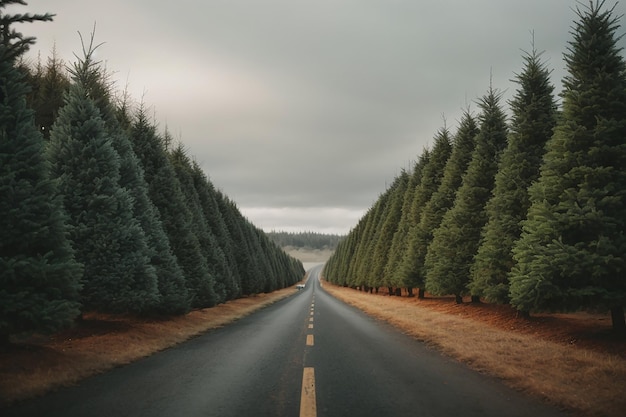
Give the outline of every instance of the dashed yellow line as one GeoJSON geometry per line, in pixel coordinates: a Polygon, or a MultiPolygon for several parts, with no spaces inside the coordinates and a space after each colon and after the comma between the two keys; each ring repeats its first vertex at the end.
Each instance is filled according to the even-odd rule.
{"type": "Polygon", "coordinates": [[[310,367],[304,367],[303,373],[301,397],[300,410],[300,417],[317,417],[316,407],[315,380],[314,368],[310,367]]]}
{"type": "Polygon", "coordinates": [[[308,327],[309,329],[313,329],[314,328],[313,324],[309,324],[308,327]]]}
{"type": "Polygon", "coordinates": [[[312,334],[308,334],[306,338],[306,345],[309,346],[313,346],[314,344],[314,336],[312,334]]]}

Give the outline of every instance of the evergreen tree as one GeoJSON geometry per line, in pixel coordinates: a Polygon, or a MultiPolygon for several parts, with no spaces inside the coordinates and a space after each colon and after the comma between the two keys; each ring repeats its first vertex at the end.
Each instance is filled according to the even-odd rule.
{"type": "Polygon", "coordinates": [[[49,177],[49,169],[43,154],[43,138],[35,128],[33,112],[26,107],[27,87],[20,72],[16,67],[16,61],[35,40],[14,31],[11,24],[51,20],[52,15],[8,15],[1,12],[7,5],[25,2],[0,0],[0,345],[8,344],[10,335],[28,331],[54,331],[70,324],[80,312],[78,297],[80,287],[81,265],[75,261],[74,253],[66,236],[65,215],[56,185],[49,177]]]}
{"type": "Polygon", "coordinates": [[[175,172],[181,186],[186,205],[189,211],[192,230],[198,241],[202,255],[206,261],[209,272],[215,279],[214,288],[217,304],[226,301],[226,281],[230,279],[231,274],[224,254],[222,250],[219,246],[217,240],[208,223],[203,210],[198,192],[193,179],[193,167],[181,143],[170,152],[170,159],[175,172]]]}
{"type": "MultiPolygon", "coordinates": [[[[384,277],[395,287],[401,287],[405,286],[400,271],[400,266],[406,250],[407,246],[409,232],[411,225],[410,219],[411,211],[415,190],[421,180],[422,168],[425,164],[430,154],[428,150],[424,149],[413,169],[413,171],[409,176],[408,182],[402,200],[402,205],[400,208],[400,217],[396,232],[394,234],[391,245],[389,249],[389,257],[383,273],[384,277]]],[[[407,291],[411,291],[410,287],[407,291]]]]}
{"type": "Polygon", "coordinates": [[[494,194],[488,203],[486,209],[489,220],[482,233],[482,241],[471,270],[471,281],[469,287],[472,295],[485,297],[489,302],[508,303],[508,274],[512,266],[512,246],[521,234],[521,222],[525,217],[530,205],[527,189],[539,176],[539,170],[546,142],[552,135],[556,120],[556,106],[553,95],[554,88],[549,81],[550,73],[540,61],[538,53],[534,50],[524,57],[525,65],[524,71],[515,78],[520,87],[510,104],[513,116],[508,145],[502,155],[495,181],[494,194]]]}
{"type": "Polygon", "coordinates": [[[379,233],[381,225],[381,221],[386,203],[387,205],[389,194],[389,188],[383,193],[382,193],[374,204],[372,208],[367,214],[367,225],[362,238],[362,243],[357,254],[355,272],[355,286],[380,287],[381,283],[380,277],[371,275],[373,268],[373,253],[379,233]]]}
{"type": "Polygon", "coordinates": [[[214,289],[214,277],[210,274],[206,260],[202,254],[199,242],[192,229],[191,214],[185,203],[183,191],[167,154],[161,138],[157,135],[153,126],[149,124],[143,107],[138,113],[131,130],[132,146],[141,163],[148,186],[148,193],[151,200],[157,209],[160,218],[168,237],[173,252],[184,275],[188,298],[187,305],[195,308],[212,307],[217,301],[214,289]]]}
{"type": "Polygon", "coordinates": [[[480,233],[487,220],[485,206],[491,195],[499,156],[506,145],[507,130],[504,113],[499,105],[499,96],[491,87],[488,94],[482,98],[479,104],[482,109],[480,131],[476,139],[476,147],[455,199],[453,207],[445,214],[439,227],[434,233],[432,242],[428,248],[425,263],[427,272],[425,282],[427,291],[435,295],[455,294],[458,303],[462,301],[462,297],[467,291],[466,285],[469,281],[469,270],[479,245],[480,233]]]}
{"type": "Polygon", "coordinates": [[[416,191],[411,212],[413,213],[407,241],[407,245],[402,258],[407,260],[399,270],[402,285],[408,287],[414,287],[419,288],[419,297],[423,298],[424,278],[421,272],[421,259],[416,256],[417,249],[414,245],[418,244],[418,240],[414,236],[417,232],[424,209],[441,184],[446,164],[451,154],[452,146],[447,129],[443,128],[436,134],[434,146],[429,158],[424,167],[419,185],[416,191]]]}
{"type": "Polygon", "coordinates": [[[171,249],[169,241],[158,215],[158,211],[150,199],[148,193],[148,188],[140,162],[133,149],[127,130],[123,129],[118,119],[118,113],[113,103],[112,85],[101,63],[93,60],[93,53],[98,46],[94,46],[94,35],[92,34],[89,46],[84,51],[84,56],[80,71],[73,71],[80,76],[80,81],[85,87],[89,96],[94,102],[100,111],[113,146],[120,158],[120,171],[119,184],[129,192],[133,200],[132,211],[133,215],[139,223],[145,235],[147,244],[145,254],[156,273],[159,296],[158,302],[154,307],[156,312],[167,314],[177,314],[187,312],[189,307],[187,299],[188,296],[183,273],[171,249]]]}
{"type": "MultiPolygon", "coordinates": [[[[47,154],[52,166],[52,176],[58,179],[64,198],[64,205],[69,215],[70,237],[76,250],[77,259],[84,264],[82,299],[85,307],[109,312],[144,312],[156,304],[158,297],[155,272],[146,256],[146,239],[141,227],[132,214],[132,198],[128,191],[119,185],[120,159],[112,144],[99,111],[77,75],[58,117],[53,127],[47,154]]],[[[81,64],[76,65],[77,74],[81,69],[81,64]]]]}
{"type": "Polygon", "coordinates": [[[41,71],[39,77],[34,77],[32,81],[36,84],[35,88],[36,94],[32,95],[31,105],[35,112],[35,122],[45,139],[50,139],[50,131],[53,124],[58,115],[60,109],[64,103],[64,98],[68,91],[70,84],[70,80],[66,70],[64,62],[58,58],[55,46],[45,66],[41,71]]]}
{"type": "Polygon", "coordinates": [[[539,179],[530,189],[531,204],[522,234],[514,248],[514,259],[517,263],[511,271],[510,284],[511,304],[521,311],[574,310],[589,307],[610,309],[614,329],[624,332],[626,328],[623,307],[626,303],[626,278],[624,274],[626,255],[626,187],[626,65],[617,45],[618,18],[614,17],[612,9],[604,10],[604,2],[590,2],[588,7],[576,10],[579,20],[575,22],[565,58],[568,74],[563,81],[563,116],[547,146],[539,179]]]}
{"type": "Polygon", "coordinates": [[[475,147],[475,137],[479,131],[474,119],[469,112],[465,112],[455,136],[451,154],[445,165],[440,185],[428,201],[423,209],[418,223],[410,232],[408,243],[410,248],[405,252],[400,269],[405,276],[410,277],[413,283],[420,288],[420,297],[424,296],[423,283],[426,275],[424,263],[428,247],[432,240],[434,231],[438,228],[445,213],[453,206],[456,193],[461,184],[462,177],[466,170],[475,147]]]}
{"type": "Polygon", "coordinates": [[[216,190],[197,163],[193,162],[192,172],[191,173],[203,213],[212,233],[215,237],[218,246],[224,255],[226,263],[226,271],[221,277],[224,288],[226,300],[234,299],[240,297],[241,293],[241,288],[238,269],[234,256],[232,240],[230,236],[225,222],[219,209],[216,197],[216,190]]]}
{"type": "Polygon", "coordinates": [[[389,260],[389,251],[392,246],[394,237],[398,228],[402,214],[401,211],[409,179],[409,174],[403,170],[400,175],[396,177],[388,191],[388,200],[385,206],[382,214],[378,237],[375,242],[372,255],[373,263],[370,275],[380,285],[389,287],[394,286],[390,275],[384,274],[385,268],[389,260]]]}

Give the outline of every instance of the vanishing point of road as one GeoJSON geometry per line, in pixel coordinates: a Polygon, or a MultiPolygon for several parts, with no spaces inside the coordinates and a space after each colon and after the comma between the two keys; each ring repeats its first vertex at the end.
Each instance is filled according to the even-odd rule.
{"type": "Polygon", "coordinates": [[[341,302],[327,294],[319,284],[320,265],[311,269],[310,277],[304,289],[285,299],[236,322],[134,363],[88,379],[76,386],[63,389],[0,411],[1,416],[94,417],[122,417],[126,416],[173,417],[215,416],[220,417],[311,417],[366,416],[499,417],[563,417],[568,415],[504,386],[497,380],[470,370],[465,366],[445,357],[417,341],[341,302]]]}

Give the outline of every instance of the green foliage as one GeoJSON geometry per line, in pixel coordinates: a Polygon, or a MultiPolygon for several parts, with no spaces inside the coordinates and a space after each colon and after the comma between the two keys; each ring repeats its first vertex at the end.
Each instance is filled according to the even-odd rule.
{"type": "Polygon", "coordinates": [[[215,281],[209,270],[197,237],[193,232],[191,220],[191,214],[185,202],[185,196],[161,139],[157,135],[153,126],[149,124],[144,111],[140,110],[131,130],[133,148],[142,165],[146,181],[148,185],[148,193],[157,210],[168,237],[173,252],[183,272],[190,306],[195,308],[213,306],[217,301],[214,287],[215,281]]]}
{"type": "Polygon", "coordinates": [[[422,177],[418,188],[415,192],[415,196],[411,210],[412,215],[410,221],[406,248],[403,254],[402,263],[398,270],[399,279],[397,281],[397,286],[424,288],[423,259],[419,254],[419,246],[427,244],[420,235],[419,226],[422,220],[422,214],[430,201],[441,185],[447,162],[451,156],[452,146],[447,129],[444,128],[437,133],[433,150],[427,163],[424,168],[422,177]]]}
{"type": "Polygon", "coordinates": [[[513,116],[508,145],[503,153],[495,180],[494,194],[488,203],[486,209],[489,220],[482,232],[482,241],[471,270],[471,281],[469,285],[472,295],[483,296],[488,302],[508,303],[508,274],[513,264],[512,247],[521,234],[521,221],[525,219],[530,203],[527,189],[538,177],[545,144],[552,135],[556,120],[556,106],[553,95],[554,88],[551,84],[549,78],[550,73],[540,61],[538,52],[534,51],[524,57],[525,65],[523,72],[515,80],[520,86],[511,104],[513,116]]]}
{"type": "Polygon", "coordinates": [[[206,217],[194,179],[193,168],[191,162],[187,156],[183,147],[179,144],[170,154],[170,159],[177,177],[181,186],[186,206],[189,211],[192,230],[198,241],[202,255],[206,261],[209,273],[215,280],[214,286],[215,288],[216,302],[219,303],[226,301],[226,288],[232,280],[231,273],[224,253],[218,244],[217,240],[210,227],[206,217]]]}
{"type": "Polygon", "coordinates": [[[411,226],[412,210],[415,190],[420,183],[422,175],[422,169],[427,162],[430,154],[426,148],[415,165],[412,173],[409,177],[408,183],[402,199],[402,205],[400,208],[400,217],[396,232],[394,234],[389,251],[389,257],[383,273],[387,285],[392,285],[398,287],[407,286],[403,284],[402,268],[400,269],[401,263],[407,249],[408,237],[411,226]]]}
{"type": "Polygon", "coordinates": [[[480,131],[476,138],[476,146],[467,170],[462,180],[462,184],[456,195],[453,207],[443,216],[440,226],[433,234],[433,239],[428,249],[425,260],[426,274],[425,284],[428,291],[436,295],[454,294],[460,296],[467,292],[466,286],[469,280],[469,270],[479,245],[480,233],[487,220],[485,206],[491,195],[499,157],[506,144],[507,129],[504,114],[499,104],[499,96],[491,88],[488,93],[479,103],[482,110],[480,117],[480,131]]]}
{"type": "Polygon", "coordinates": [[[28,4],[23,0],[0,0],[0,44],[3,48],[2,55],[3,59],[9,62],[13,62],[27,51],[35,41],[35,37],[26,37],[15,30],[13,25],[16,23],[30,23],[40,21],[51,21],[54,15],[49,13],[41,14],[32,14],[28,13],[11,15],[2,12],[7,6],[16,4],[23,5],[28,4]]]}
{"type": "Polygon", "coordinates": [[[192,177],[193,183],[198,196],[200,206],[209,228],[216,241],[217,250],[223,253],[225,264],[223,272],[218,275],[217,279],[222,288],[226,300],[234,299],[241,295],[241,284],[233,252],[232,241],[221,213],[216,198],[216,191],[214,187],[201,169],[196,163],[192,163],[192,169],[190,173],[192,177]]]}
{"type": "Polygon", "coordinates": [[[402,213],[401,211],[409,180],[409,174],[403,170],[400,175],[396,177],[388,191],[387,201],[382,212],[380,222],[377,228],[378,234],[371,255],[373,262],[369,275],[368,284],[371,287],[386,286],[392,286],[391,276],[383,274],[389,259],[389,252],[399,225],[402,213]]]}
{"type": "Polygon", "coordinates": [[[612,14],[612,10],[604,10],[602,3],[591,3],[583,10],[577,9],[579,20],[573,27],[573,38],[565,55],[569,75],[564,79],[563,104],[563,116],[547,146],[539,180],[529,189],[531,204],[521,237],[513,249],[516,264],[511,272],[510,281],[511,303],[520,310],[531,311],[560,310],[574,310],[586,307],[619,309],[623,320],[622,306],[626,305],[626,280],[624,276],[626,241],[625,235],[626,161],[626,65],[617,45],[617,20],[612,14]]]}
{"type": "Polygon", "coordinates": [[[409,248],[405,253],[401,267],[401,272],[410,278],[412,282],[423,285],[425,274],[424,263],[428,247],[431,243],[434,231],[438,228],[445,213],[452,207],[457,190],[460,186],[462,177],[466,170],[475,147],[475,137],[478,132],[476,122],[469,112],[465,112],[454,139],[451,153],[445,164],[440,185],[430,198],[423,209],[418,223],[411,229],[408,242],[409,248]]]}
{"type": "MultiPolygon", "coordinates": [[[[65,215],[56,185],[49,177],[48,167],[43,156],[43,139],[34,126],[34,113],[26,107],[25,97],[28,90],[14,64],[13,60],[20,51],[9,50],[14,46],[6,43],[6,34],[1,32],[4,40],[0,46],[0,340],[7,341],[11,334],[34,331],[54,331],[69,325],[79,313],[78,293],[80,289],[81,266],[74,258],[74,253],[66,236],[65,215]]],[[[0,15],[0,25],[20,21],[5,15],[0,15]]],[[[24,39],[14,38],[18,45],[24,45],[24,39]]],[[[3,31],[9,31],[8,26],[1,26],[3,31]]]]}
{"type": "Polygon", "coordinates": [[[280,247],[286,247],[290,246],[294,247],[312,249],[325,249],[334,250],[337,246],[339,242],[344,236],[333,234],[327,234],[312,232],[295,232],[273,231],[265,234],[280,247]]]}
{"type": "Polygon", "coordinates": [[[87,94],[83,85],[75,82],[70,90],[66,104],[61,110],[53,128],[47,154],[52,167],[52,176],[58,180],[64,199],[64,206],[69,215],[70,237],[76,250],[77,259],[84,264],[82,299],[85,307],[111,312],[144,311],[152,307],[158,299],[155,273],[146,256],[146,240],[142,229],[132,214],[132,198],[126,189],[119,185],[120,160],[112,145],[99,111],[87,94]]]}
{"type": "Polygon", "coordinates": [[[50,131],[60,109],[64,103],[64,99],[69,89],[71,83],[64,62],[57,55],[56,49],[52,49],[51,55],[47,60],[46,65],[42,67],[39,62],[34,70],[25,66],[24,70],[27,74],[28,82],[32,89],[31,93],[27,97],[29,106],[35,110],[35,124],[46,140],[50,138],[50,131]]]}
{"type": "MultiPolygon", "coordinates": [[[[180,146],[168,155],[163,141],[147,121],[142,108],[135,118],[126,98],[119,109],[113,105],[112,86],[100,63],[93,60],[94,43],[83,44],[83,57],[73,65],[69,80],[55,51],[45,67],[28,68],[19,58],[33,41],[12,30],[11,24],[51,19],[50,15],[0,15],[0,220],[0,343],[8,342],[10,334],[31,331],[53,331],[70,324],[83,308],[109,312],[127,312],[176,314],[248,294],[273,290],[294,284],[305,274],[302,264],[290,256],[241,215],[234,204],[212,186],[200,168],[190,160],[180,146]],[[51,137],[47,147],[38,129],[51,137]],[[27,110],[27,100],[36,112],[27,110]],[[32,86],[30,93],[23,80],[32,86]]],[[[26,4],[22,1],[0,0],[0,10],[10,4],[26,4]]]]}

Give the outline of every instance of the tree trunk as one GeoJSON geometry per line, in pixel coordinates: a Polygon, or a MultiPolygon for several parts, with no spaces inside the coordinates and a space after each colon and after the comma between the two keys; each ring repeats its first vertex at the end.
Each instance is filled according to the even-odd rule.
{"type": "Polygon", "coordinates": [[[615,333],[618,334],[626,335],[626,322],[624,314],[624,308],[621,306],[611,308],[612,328],[615,333]]]}
{"type": "Polygon", "coordinates": [[[455,300],[456,304],[462,304],[463,302],[462,296],[457,294],[455,294],[455,300]]]}
{"type": "Polygon", "coordinates": [[[375,287],[375,293],[378,294],[379,292],[379,287],[375,287]]]}
{"type": "Polygon", "coordinates": [[[479,296],[473,295],[471,297],[471,303],[475,303],[476,304],[481,303],[480,298],[479,296]]]}
{"type": "Polygon", "coordinates": [[[424,299],[425,297],[425,289],[423,288],[419,288],[418,291],[418,298],[420,299],[424,299]]]}
{"type": "Polygon", "coordinates": [[[402,294],[402,289],[400,288],[396,288],[395,291],[395,295],[400,297],[402,294]]]}
{"type": "Polygon", "coordinates": [[[408,286],[407,291],[408,297],[412,297],[414,296],[413,292],[413,288],[409,287],[408,286]]]}
{"type": "Polygon", "coordinates": [[[388,287],[388,292],[389,296],[393,296],[394,295],[393,291],[393,287],[388,287]]]}

